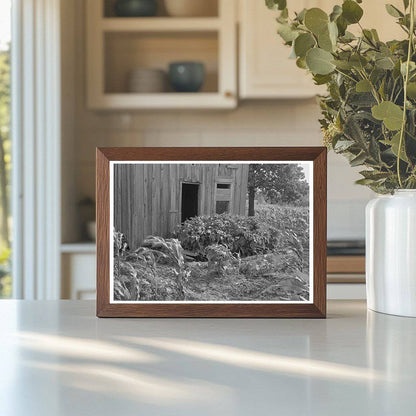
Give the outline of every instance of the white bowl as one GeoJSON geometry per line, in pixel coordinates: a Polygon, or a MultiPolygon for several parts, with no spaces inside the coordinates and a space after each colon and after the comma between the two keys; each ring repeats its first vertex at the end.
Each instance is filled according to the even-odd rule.
{"type": "Polygon", "coordinates": [[[164,0],[166,10],[169,16],[178,17],[196,17],[217,16],[217,0],[164,0]]]}
{"type": "Polygon", "coordinates": [[[165,71],[157,69],[141,68],[129,72],[128,80],[128,91],[135,93],[158,93],[165,92],[167,88],[167,75],[165,71]]]}

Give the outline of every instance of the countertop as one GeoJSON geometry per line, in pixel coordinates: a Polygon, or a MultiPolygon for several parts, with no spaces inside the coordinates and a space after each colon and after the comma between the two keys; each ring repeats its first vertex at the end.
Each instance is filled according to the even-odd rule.
{"type": "Polygon", "coordinates": [[[416,415],[416,319],[384,315],[368,311],[363,301],[330,301],[328,320],[208,319],[96,319],[95,303],[88,301],[0,301],[0,416],[28,415],[33,416],[100,415],[128,416],[133,415],[223,416],[262,415],[355,415],[416,415]]]}

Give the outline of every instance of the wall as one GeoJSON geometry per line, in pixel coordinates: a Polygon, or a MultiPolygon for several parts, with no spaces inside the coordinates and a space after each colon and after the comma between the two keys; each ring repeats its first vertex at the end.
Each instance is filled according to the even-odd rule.
{"type": "MultiPolygon", "coordinates": [[[[229,111],[151,111],[129,112],[96,112],[88,111],[85,106],[85,27],[84,0],[73,0],[75,18],[68,18],[65,30],[72,34],[65,36],[66,42],[64,46],[65,59],[74,66],[73,76],[66,71],[63,83],[71,94],[73,85],[74,104],[73,113],[66,125],[72,132],[65,137],[69,142],[65,147],[63,175],[64,181],[63,198],[66,209],[70,211],[76,210],[76,202],[86,196],[94,197],[95,188],[95,146],[303,146],[321,145],[321,134],[318,123],[319,109],[314,99],[300,100],[242,102],[237,110],[229,111]],[[73,133],[74,141],[69,140],[73,133]]],[[[354,185],[354,181],[358,178],[357,171],[350,168],[343,158],[332,154],[329,156],[328,179],[328,194],[329,200],[328,237],[333,238],[355,238],[364,236],[364,207],[366,202],[373,194],[365,188],[354,185]]],[[[66,223],[63,236],[64,242],[77,238],[72,231],[81,227],[66,223]]]]}

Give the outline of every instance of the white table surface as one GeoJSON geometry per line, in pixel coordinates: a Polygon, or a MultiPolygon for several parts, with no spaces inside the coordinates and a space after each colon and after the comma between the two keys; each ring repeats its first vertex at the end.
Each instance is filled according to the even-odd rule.
{"type": "Polygon", "coordinates": [[[96,319],[94,302],[83,301],[32,302],[26,301],[0,301],[0,416],[28,415],[35,416],[97,415],[101,416],[158,415],[199,416],[258,415],[352,415],[416,415],[416,319],[395,317],[367,311],[362,301],[330,301],[328,320],[202,319],[96,319]]]}

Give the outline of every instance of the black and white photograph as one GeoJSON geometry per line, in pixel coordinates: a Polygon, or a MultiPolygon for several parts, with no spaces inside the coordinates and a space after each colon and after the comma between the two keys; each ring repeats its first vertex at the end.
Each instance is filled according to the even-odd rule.
{"type": "Polygon", "coordinates": [[[309,303],[313,302],[312,209],[312,187],[313,163],[308,161],[260,162],[176,162],[117,162],[110,163],[110,224],[112,231],[110,238],[110,291],[111,303],[126,302],[246,302],[309,303]]]}

